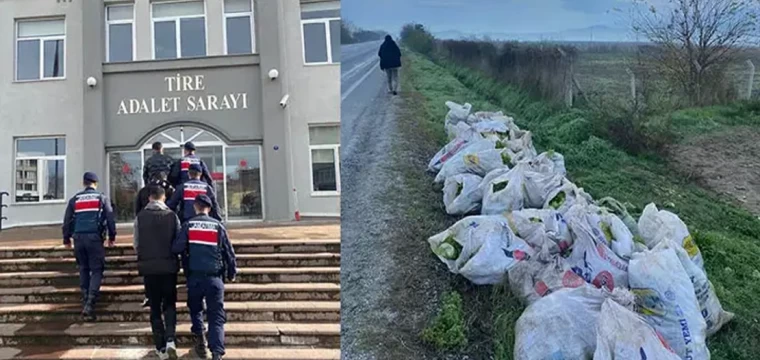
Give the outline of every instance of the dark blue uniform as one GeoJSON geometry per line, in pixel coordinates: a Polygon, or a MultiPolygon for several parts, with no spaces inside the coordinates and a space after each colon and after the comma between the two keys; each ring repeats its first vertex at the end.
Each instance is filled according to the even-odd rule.
{"type": "Polygon", "coordinates": [[[114,241],[116,236],[114,217],[112,207],[106,196],[92,188],[88,187],[71,198],[67,207],[63,223],[63,241],[65,245],[71,244],[71,237],[74,239],[75,256],[80,274],[80,287],[85,305],[94,306],[98,296],[102,280],[105,262],[105,252],[104,243],[106,232],[110,241],[114,241]]]}
{"type": "Polygon", "coordinates": [[[178,187],[174,192],[171,197],[166,203],[169,208],[177,212],[179,219],[183,223],[196,216],[195,211],[193,206],[196,196],[203,194],[208,196],[212,202],[210,216],[216,220],[221,221],[218,204],[213,187],[199,180],[194,179],[186,182],[178,187]]]}
{"type": "Polygon", "coordinates": [[[223,276],[233,280],[237,271],[234,251],[227,235],[226,229],[220,222],[205,214],[201,214],[194,217],[184,224],[173,244],[172,251],[183,256],[183,261],[187,280],[188,296],[188,305],[192,323],[191,332],[197,336],[201,336],[205,332],[202,314],[204,297],[206,302],[209,329],[208,338],[210,351],[215,354],[224,355],[224,324],[226,320],[226,315],[224,309],[224,285],[223,276]]]}
{"type": "Polygon", "coordinates": [[[213,181],[210,175],[210,173],[206,165],[199,157],[194,154],[189,154],[176,161],[172,166],[169,179],[171,184],[176,188],[190,180],[188,173],[191,166],[195,164],[199,165],[201,170],[201,180],[211,186],[213,186],[213,181]]]}

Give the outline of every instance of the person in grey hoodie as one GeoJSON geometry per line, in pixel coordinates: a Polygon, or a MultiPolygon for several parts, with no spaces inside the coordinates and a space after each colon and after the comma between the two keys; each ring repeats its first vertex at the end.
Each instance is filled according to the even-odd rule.
{"type": "Polygon", "coordinates": [[[181,227],[179,220],[175,213],[165,205],[165,190],[160,185],[150,185],[149,190],[149,203],[138,215],[134,224],[134,246],[137,253],[138,269],[140,275],[144,277],[145,292],[150,304],[150,315],[153,338],[157,354],[160,359],[177,359],[177,351],[175,341],[176,322],[177,276],[179,269],[178,256],[172,252],[172,244],[181,227]]]}

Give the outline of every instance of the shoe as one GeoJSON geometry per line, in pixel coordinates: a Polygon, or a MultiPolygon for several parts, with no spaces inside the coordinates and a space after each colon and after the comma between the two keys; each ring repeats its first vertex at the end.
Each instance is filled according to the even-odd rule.
{"type": "Polygon", "coordinates": [[[142,304],[142,307],[149,307],[150,305],[150,300],[147,298],[145,298],[142,304]]]}
{"type": "Polygon", "coordinates": [[[156,353],[160,360],[165,360],[169,359],[169,355],[167,354],[166,350],[156,350],[156,353]]]}
{"type": "Polygon", "coordinates": [[[222,360],[222,355],[218,353],[213,353],[212,356],[212,360],[222,360]]]}
{"type": "Polygon", "coordinates": [[[92,322],[96,321],[96,317],[93,308],[90,304],[86,304],[81,314],[82,317],[85,322],[92,322]]]}
{"type": "Polygon", "coordinates": [[[172,342],[167,342],[166,349],[167,358],[172,360],[176,360],[178,358],[176,346],[174,341],[170,341],[172,342]]]}
{"type": "Polygon", "coordinates": [[[195,342],[194,349],[196,353],[197,356],[203,359],[207,358],[208,354],[208,353],[204,336],[201,334],[195,334],[195,342]]]}

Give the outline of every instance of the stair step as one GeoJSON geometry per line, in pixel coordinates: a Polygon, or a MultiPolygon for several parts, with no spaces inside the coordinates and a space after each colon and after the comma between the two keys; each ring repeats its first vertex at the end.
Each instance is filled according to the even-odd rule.
{"type": "MultiPolygon", "coordinates": [[[[4,346],[41,345],[128,345],[152,343],[151,328],[149,323],[71,323],[5,323],[0,329],[0,340],[4,346]]],[[[225,326],[225,344],[232,346],[314,346],[328,348],[340,348],[340,324],[314,324],[263,322],[250,323],[228,322],[225,326]]],[[[189,322],[177,323],[177,344],[191,344],[193,340],[189,322]]]]}
{"type": "MultiPolygon", "coordinates": [[[[27,346],[29,347],[12,347],[0,348],[0,360],[18,359],[23,360],[76,359],[107,360],[127,360],[150,359],[156,358],[153,354],[154,349],[150,347],[54,347],[27,346]]],[[[234,348],[227,347],[224,360],[340,360],[340,349],[328,349],[270,348],[234,348]]],[[[178,355],[183,359],[190,358],[190,348],[178,348],[178,355]]]]}
{"type": "MultiPolygon", "coordinates": [[[[240,240],[232,239],[232,243],[235,250],[236,254],[261,253],[316,253],[325,252],[340,253],[340,240],[336,239],[326,240],[322,239],[318,240],[307,240],[301,239],[289,240],[260,240],[250,239],[240,240]]],[[[55,246],[0,246],[0,259],[25,258],[61,258],[70,257],[74,254],[72,249],[67,249],[61,245],[55,246]]],[[[118,243],[113,247],[106,247],[106,256],[134,256],[135,252],[131,244],[118,243]]]]}
{"type": "MultiPolygon", "coordinates": [[[[262,254],[236,254],[237,267],[297,267],[340,266],[340,254],[324,252],[322,253],[284,253],[262,254]]],[[[20,258],[0,259],[0,272],[58,271],[73,271],[76,267],[76,260],[69,253],[69,257],[59,258],[20,258]]],[[[137,261],[135,255],[125,255],[123,256],[110,256],[106,258],[106,269],[115,270],[137,270],[137,261]]]]}
{"type": "MultiPolygon", "coordinates": [[[[340,301],[315,301],[313,302],[225,302],[224,306],[228,322],[305,322],[314,323],[329,322],[340,323],[340,301]]],[[[45,303],[41,304],[0,304],[0,323],[64,322],[71,323],[80,321],[81,304],[76,303],[45,303]]],[[[96,307],[99,322],[139,322],[150,323],[150,308],[142,307],[140,302],[132,302],[119,304],[103,304],[96,307]]],[[[190,321],[188,309],[185,302],[177,302],[178,321],[190,321]]]]}
{"type": "MultiPolygon", "coordinates": [[[[309,282],[340,282],[340,267],[292,267],[290,268],[238,268],[237,281],[243,283],[272,283],[309,282]]],[[[43,286],[75,286],[79,284],[79,276],[77,272],[42,271],[34,272],[0,273],[0,287],[43,286]]],[[[142,284],[144,278],[135,270],[122,270],[110,271],[104,272],[103,285],[129,285],[142,284]]],[[[184,275],[178,275],[178,283],[184,283],[185,279],[184,275]]]]}
{"type": "MultiPolygon", "coordinates": [[[[311,300],[340,300],[340,285],[335,283],[280,283],[258,284],[230,283],[225,285],[225,301],[288,301],[311,300]]],[[[80,292],[78,285],[71,287],[57,287],[49,286],[6,288],[0,288],[0,303],[76,303],[80,301],[80,292]]],[[[141,302],[144,298],[144,286],[139,285],[110,286],[106,285],[101,287],[100,304],[113,303],[141,302]]],[[[187,295],[185,286],[179,285],[178,290],[178,301],[186,301],[187,295]]]]}

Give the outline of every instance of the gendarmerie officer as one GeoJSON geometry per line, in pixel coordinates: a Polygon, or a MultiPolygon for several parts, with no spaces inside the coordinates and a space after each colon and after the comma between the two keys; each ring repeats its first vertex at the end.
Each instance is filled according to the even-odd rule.
{"type": "Polygon", "coordinates": [[[116,232],[112,205],[105,195],[97,191],[98,179],[94,173],[88,172],[83,175],[84,190],[78,193],[68,201],[62,228],[63,232],[63,243],[67,248],[71,248],[71,238],[73,237],[76,262],[80,273],[80,285],[83,306],[82,315],[86,321],[95,321],[94,307],[99,295],[105,264],[105,252],[104,243],[107,231],[109,248],[115,244],[116,232]]]}
{"type": "Polygon", "coordinates": [[[195,154],[196,148],[192,142],[188,142],[183,145],[184,151],[184,156],[175,162],[171,167],[171,171],[169,177],[169,181],[175,189],[179,187],[182,184],[190,180],[189,171],[191,165],[196,164],[200,166],[201,178],[204,182],[213,187],[213,181],[211,177],[207,165],[195,154]]]}
{"type": "Polygon", "coordinates": [[[221,217],[219,213],[219,206],[216,199],[214,188],[206,183],[200,180],[202,173],[202,169],[199,164],[195,163],[189,166],[188,171],[189,180],[178,187],[166,205],[172,210],[176,211],[181,222],[183,223],[196,216],[196,213],[193,206],[196,196],[202,194],[207,195],[210,199],[212,206],[210,210],[210,216],[216,220],[221,221],[221,217]]]}
{"type": "Polygon", "coordinates": [[[225,352],[224,341],[224,325],[226,318],[224,307],[224,278],[233,282],[237,271],[234,251],[227,235],[227,231],[220,221],[209,216],[213,205],[211,199],[205,194],[196,195],[193,206],[196,212],[196,216],[188,220],[182,227],[172,246],[172,251],[183,256],[185,275],[187,279],[188,303],[192,324],[191,330],[195,337],[195,350],[198,356],[205,358],[207,354],[206,343],[204,338],[203,307],[204,298],[206,303],[206,313],[209,326],[208,339],[208,344],[214,360],[221,359],[225,352]]]}

